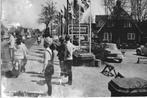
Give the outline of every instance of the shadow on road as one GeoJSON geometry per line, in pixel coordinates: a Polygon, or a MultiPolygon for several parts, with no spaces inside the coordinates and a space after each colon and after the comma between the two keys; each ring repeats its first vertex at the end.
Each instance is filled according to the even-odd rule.
{"type": "Polygon", "coordinates": [[[44,49],[35,49],[39,51],[44,51],[44,49]]]}
{"type": "Polygon", "coordinates": [[[42,73],[34,72],[27,72],[25,73],[32,74],[40,74],[42,73]]]}
{"type": "Polygon", "coordinates": [[[36,61],[40,63],[44,63],[43,62],[42,60],[34,59],[27,59],[31,61],[36,61]]]}
{"type": "Polygon", "coordinates": [[[37,97],[38,98],[40,96],[44,97],[48,95],[44,93],[34,93],[22,91],[16,91],[18,92],[14,92],[12,96],[23,97],[37,97]]]}
{"type": "Polygon", "coordinates": [[[46,83],[46,81],[44,80],[33,80],[30,82],[37,82],[35,83],[41,86],[45,85],[46,83]]]}
{"type": "Polygon", "coordinates": [[[41,74],[35,74],[37,75],[33,74],[35,75],[31,75],[31,77],[36,77],[43,78],[45,77],[41,74]]]}
{"type": "Polygon", "coordinates": [[[35,53],[41,54],[45,54],[43,52],[39,51],[35,51],[35,53]]]}

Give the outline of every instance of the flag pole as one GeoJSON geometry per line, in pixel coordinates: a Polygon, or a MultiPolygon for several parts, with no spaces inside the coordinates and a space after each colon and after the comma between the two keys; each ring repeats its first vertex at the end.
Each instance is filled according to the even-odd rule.
{"type": "Polygon", "coordinates": [[[92,34],[91,29],[91,15],[92,17],[91,8],[91,0],[90,2],[90,54],[91,52],[91,41],[92,37],[91,39],[92,35],[91,37],[92,34]]]}
{"type": "Polygon", "coordinates": [[[60,19],[61,27],[60,26],[61,33],[61,37],[63,33],[62,30],[62,13],[61,11],[60,19]]]}
{"type": "Polygon", "coordinates": [[[72,44],[73,42],[73,11],[74,3],[72,3],[71,12],[72,10],[72,33],[71,31],[72,35],[72,44]]]}
{"type": "Polygon", "coordinates": [[[80,4],[79,7],[79,47],[81,47],[80,42],[80,4]]]}
{"type": "Polygon", "coordinates": [[[66,18],[67,28],[67,34],[69,34],[68,31],[68,9],[69,11],[68,5],[69,1],[67,0],[67,15],[66,16],[67,20],[66,18]]]}

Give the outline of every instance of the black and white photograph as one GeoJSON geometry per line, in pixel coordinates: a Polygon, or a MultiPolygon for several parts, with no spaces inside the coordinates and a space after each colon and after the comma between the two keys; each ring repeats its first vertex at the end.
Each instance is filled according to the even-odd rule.
{"type": "Polygon", "coordinates": [[[0,97],[3,98],[73,98],[104,97],[147,97],[147,0],[0,0],[0,29],[1,33],[0,37],[1,53],[0,61],[1,67],[0,97]]]}

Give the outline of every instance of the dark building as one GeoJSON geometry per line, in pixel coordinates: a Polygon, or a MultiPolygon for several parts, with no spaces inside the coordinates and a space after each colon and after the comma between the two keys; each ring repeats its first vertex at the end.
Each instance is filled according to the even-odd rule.
{"type": "Polygon", "coordinates": [[[118,0],[115,7],[114,8],[112,13],[110,14],[112,15],[97,15],[96,18],[96,24],[97,32],[95,32],[99,37],[99,38],[101,41],[117,43],[118,45],[123,44],[129,46],[134,46],[138,43],[140,43],[141,39],[141,33],[142,33],[136,21],[132,19],[132,18],[121,6],[121,2],[118,0]]]}
{"type": "Polygon", "coordinates": [[[142,45],[143,44],[147,43],[147,19],[146,21],[142,21],[139,26],[143,33],[142,32],[141,40],[142,45]]]}

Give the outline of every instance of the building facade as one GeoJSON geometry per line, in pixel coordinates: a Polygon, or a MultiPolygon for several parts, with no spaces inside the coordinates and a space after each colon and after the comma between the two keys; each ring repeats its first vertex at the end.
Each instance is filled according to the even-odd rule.
{"type": "Polygon", "coordinates": [[[114,8],[112,13],[110,14],[112,15],[97,15],[96,18],[96,22],[97,32],[95,32],[99,37],[102,42],[107,42],[118,43],[116,44],[120,45],[134,46],[137,45],[139,42],[140,44],[141,38],[141,33],[142,33],[136,21],[121,7],[120,3],[116,3],[116,6],[114,8]]]}

